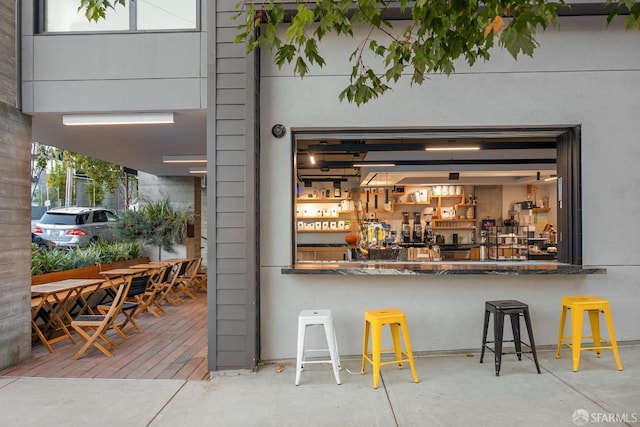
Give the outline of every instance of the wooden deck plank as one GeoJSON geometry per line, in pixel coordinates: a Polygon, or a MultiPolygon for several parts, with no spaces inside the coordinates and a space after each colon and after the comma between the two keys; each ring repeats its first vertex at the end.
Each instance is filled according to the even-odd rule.
{"type": "Polygon", "coordinates": [[[120,348],[112,350],[113,358],[108,358],[94,348],[89,349],[78,361],[70,359],[80,348],[82,341],[78,338],[75,346],[68,341],[53,344],[54,353],[49,353],[45,347],[39,342],[34,343],[31,358],[0,371],[0,376],[52,377],[63,378],[90,378],[183,379],[200,380],[208,378],[207,359],[207,317],[206,294],[200,292],[195,300],[187,298],[178,306],[164,305],[166,313],[157,318],[148,313],[142,313],[136,320],[144,332],[130,332],[125,341],[111,330],[107,336],[113,339],[120,348]]]}

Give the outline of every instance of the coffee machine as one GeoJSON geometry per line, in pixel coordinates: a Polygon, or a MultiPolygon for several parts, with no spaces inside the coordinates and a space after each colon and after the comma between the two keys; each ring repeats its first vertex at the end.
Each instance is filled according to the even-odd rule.
{"type": "Polygon", "coordinates": [[[420,212],[414,212],[414,219],[413,228],[412,241],[415,243],[422,243],[423,240],[421,223],[420,212]]]}

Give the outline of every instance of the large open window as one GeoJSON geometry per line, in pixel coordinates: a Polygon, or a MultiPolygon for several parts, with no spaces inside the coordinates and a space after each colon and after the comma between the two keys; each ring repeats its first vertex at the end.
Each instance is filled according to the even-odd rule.
{"type": "Polygon", "coordinates": [[[349,261],[355,259],[383,262],[404,261],[422,262],[434,260],[433,246],[449,261],[502,260],[538,260],[581,264],[580,165],[579,127],[563,127],[537,128],[424,129],[418,130],[296,131],[293,135],[295,184],[294,210],[295,262],[349,261]],[[358,243],[349,250],[347,241],[356,239],[358,243]]]}

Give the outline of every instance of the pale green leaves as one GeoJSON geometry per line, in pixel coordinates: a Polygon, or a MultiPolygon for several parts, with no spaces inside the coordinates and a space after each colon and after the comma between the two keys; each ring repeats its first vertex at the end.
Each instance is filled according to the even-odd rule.
{"type": "Polygon", "coordinates": [[[615,17],[620,14],[627,14],[625,17],[625,26],[628,31],[634,29],[640,32],[640,2],[637,0],[621,0],[618,2],[607,0],[607,4],[615,4],[615,6],[607,18],[607,23],[610,24],[615,17]]]}
{"type": "Polygon", "coordinates": [[[126,0],[80,0],[80,5],[77,11],[83,10],[84,8],[86,18],[90,21],[97,21],[105,18],[106,9],[108,8],[115,9],[115,6],[119,4],[122,6],[126,6],[126,0]]]}

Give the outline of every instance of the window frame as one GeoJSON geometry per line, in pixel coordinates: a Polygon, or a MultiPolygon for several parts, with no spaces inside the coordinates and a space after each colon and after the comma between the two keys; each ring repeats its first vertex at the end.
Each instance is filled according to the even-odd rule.
{"type": "MultiPolygon", "coordinates": [[[[582,255],[582,200],[581,193],[582,189],[581,152],[581,125],[561,125],[541,128],[526,128],[511,127],[498,129],[502,131],[524,129],[543,132],[548,129],[562,132],[556,139],[556,172],[559,179],[558,184],[562,187],[558,192],[564,196],[563,206],[558,206],[558,255],[557,262],[572,265],[581,266],[583,262],[582,255]]],[[[293,173],[291,193],[292,239],[292,265],[296,265],[300,262],[297,257],[298,235],[296,212],[298,175],[297,156],[297,142],[299,138],[308,139],[308,134],[321,135],[330,140],[335,134],[349,134],[348,130],[292,129],[291,142],[291,149],[292,155],[291,164],[293,173]]],[[[358,134],[375,134],[387,132],[403,132],[402,130],[358,129],[353,131],[358,134]]],[[[461,129],[455,128],[449,129],[413,129],[413,131],[455,131],[461,129]]],[[[491,132],[490,127],[478,131],[478,139],[482,139],[482,132],[491,132]]]]}
{"type": "Polygon", "coordinates": [[[170,29],[166,28],[160,29],[145,29],[141,30],[137,29],[137,2],[130,2],[129,9],[129,28],[126,30],[103,30],[63,31],[46,31],[46,2],[51,0],[37,0],[36,5],[36,9],[34,13],[34,26],[37,34],[42,35],[80,34],[117,34],[130,33],[134,34],[145,33],[187,32],[200,32],[202,27],[201,22],[201,0],[194,0],[196,8],[195,24],[195,28],[178,28],[170,29]]]}

